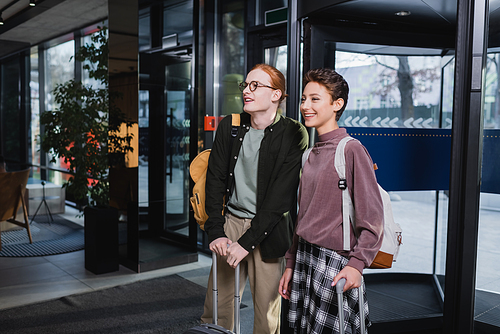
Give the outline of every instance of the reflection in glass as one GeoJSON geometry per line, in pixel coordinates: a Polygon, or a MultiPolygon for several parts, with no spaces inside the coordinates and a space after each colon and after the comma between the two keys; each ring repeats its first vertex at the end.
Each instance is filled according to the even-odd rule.
{"type": "Polygon", "coordinates": [[[437,213],[438,211],[437,218],[438,220],[436,226],[436,250],[434,272],[437,275],[441,276],[441,277],[445,275],[446,265],[447,234],[448,220],[449,191],[439,191],[438,194],[437,213]]]}
{"type": "MultiPolygon", "coordinates": [[[[270,48],[266,48],[264,51],[264,62],[269,65],[273,66],[279,70],[285,77],[286,80],[287,76],[287,45],[281,45],[281,46],[270,48]]],[[[283,103],[280,105],[280,109],[283,115],[286,115],[286,105],[287,104],[283,103]]]]}
{"type": "Polygon", "coordinates": [[[483,140],[483,157],[482,178],[480,202],[477,260],[476,289],[482,292],[476,291],[476,296],[483,298],[487,296],[498,305],[500,301],[500,263],[498,259],[500,252],[500,194],[493,189],[498,189],[497,176],[499,172],[490,172],[500,169],[500,160],[496,152],[500,151],[500,132],[499,128],[500,108],[499,104],[500,70],[499,65],[500,53],[488,53],[487,58],[486,75],[484,83],[484,108],[483,112],[484,124],[484,136],[489,138],[483,140]],[[483,165],[488,160],[488,166],[483,165]],[[489,149],[486,149],[486,141],[489,149]],[[483,191],[490,189],[488,193],[483,191]]]}
{"type": "MultiPolygon", "coordinates": [[[[347,107],[339,122],[341,127],[430,128],[438,128],[451,127],[453,100],[454,56],[414,55],[405,55],[401,52],[397,55],[371,54],[335,51],[335,68],[348,82],[350,89],[347,107]]],[[[445,272],[446,244],[447,238],[448,191],[426,190],[428,191],[406,191],[390,192],[395,221],[400,224],[403,230],[403,242],[397,261],[391,269],[381,272],[396,272],[436,274],[438,279],[443,279],[445,272]]],[[[422,51],[422,53],[435,54],[439,52],[422,51]]],[[[370,273],[378,270],[369,270],[370,273]]]]}
{"type": "MultiPolygon", "coordinates": [[[[50,48],[45,51],[45,90],[46,94],[45,101],[45,110],[49,111],[58,108],[55,104],[52,92],[57,84],[61,84],[69,80],[74,78],[74,58],[73,60],[75,44],[73,39],[69,41],[50,48]]],[[[51,171],[49,174],[49,181],[58,184],[62,184],[62,179],[65,175],[61,173],[55,173],[51,171]]],[[[50,164],[51,167],[60,167],[67,169],[65,164],[61,159],[55,163],[50,164]]]]}
{"type": "Polygon", "coordinates": [[[139,10],[139,20],[138,18],[139,24],[138,28],[139,38],[139,51],[145,50],[151,48],[151,35],[150,11],[149,7],[144,9],[139,10]]]}
{"type": "Polygon", "coordinates": [[[287,72],[287,45],[281,45],[281,46],[270,48],[266,48],[264,51],[265,56],[264,58],[266,64],[273,66],[282,72],[286,80],[287,72]]]}
{"type": "Polygon", "coordinates": [[[189,219],[189,171],[190,117],[191,93],[191,61],[168,65],[165,67],[166,76],[166,96],[167,100],[166,107],[166,164],[167,168],[166,173],[166,229],[187,236],[189,235],[188,225],[189,219]]]}
{"type": "Polygon", "coordinates": [[[485,93],[484,102],[484,129],[500,129],[500,80],[499,81],[500,73],[500,53],[490,53],[487,55],[486,76],[485,85],[484,89],[485,93]]]}
{"type": "Polygon", "coordinates": [[[31,133],[30,162],[33,166],[32,168],[33,178],[40,179],[40,168],[36,167],[41,165],[40,154],[40,143],[38,139],[40,134],[40,121],[39,117],[40,113],[39,96],[40,93],[38,63],[39,59],[38,54],[38,47],[31,48],[30,61],[30,84],[31,114],[30,131],[31,133]]]}
{"type": "MultiPolygon", "coordinates": [[[[434,245],[436,218],[436,191],[405,191],[403,192],[390,192],[392,208],[395,222],[399,224],[403,231],[403,240],[397,260],[390,269],[377,270],[371,269],[367,273],[385,272],[396,272],[417,273],[433,274],[434,245]]],[[[439,202],[448,200],[441,192],[439,202]]],[[[447,205],[442,207],[447,209],[447,205]]]]}
{"type": "MultiPolygon", "coordinates": [[[[500,294],[500,261],[497,260],[500,253],[500,229],[499,225],[500,219],[500,194],[495,194],[481,193],[480,201],[479,224],[478,247],[477,263],[476,282],[476,289],[485,290],[500,294]]],[[[500,295],[497,295],[497,300],[500,301],[500,295]]]]}
{"type": "Polygon", "coordinates": [[[139,163],[138,170],[139,182],[139,191],[138,196],[139,206],[144,207],[148,207],[149,195],[148,179],[149,169],[148,165],[149,157],[149,90],[140,90],[139,94],[139,163]]]}
{"type": "Polygon", "coordinates": [[[221,31],[220,63],[223,64],[220,68],[221,88],[219,91],[219,100],[215,101],[220,109],[214,111],[214,116],[224,116],[233,113],[238,113],[242,111],[241,93],[238,88],[239,82],[243,81],[245,73],[244,62],[244,11],[244,1],[235,1],[232,5],[230,10],[223,13],[221,31]]]}
{"type": "Polygon", "coordinates": [[[193,31],[193,1],[164,1],[163,36],[170,36],[176,33],[177,37],[178,43],[183,45],[192,43],[193,31]]]}
{"type": "Polygon", "coordinates": [[[441,107],[442,111],[442,115],[440,123],[440,128],[451,128],[452,126],[453,99],[454,97],[454,84],[455,62],[455,56],[445,56],[442,60],[443,67],[442,72],[443,89],[441,107]]]}
{"type": "MultiPolygon", "coordinates": [[[[104,88],[104,84],[100,81],[89,77],[89,73],[88,71],[83,69],[83,65],[87,65],[90,63],[87,61],[79,64],[82,68],[82,83],[87,86],[91,86],[95,89],[100,89],[104,88]]],[[[93,43],[91,39],[92,38],[92,34],[90,34],[83,37],[82,38],[82,45],[91,44],[93,43]]],[[[100,46],[98,43],[94,43],[96,48],[100,46]]],[[[97,30],[96,28],[94,34],[98,34],[97,30]]]]}
{"type": "Polygon", "coordinates": [[[439,128],[439,110],[441,79],[441,57],[435,56],[405,56],[371,55],[337,51],[335,68],[346,80],[350,87],[349,102],[339,125],[343,126],[427,128],[439,128]]]}

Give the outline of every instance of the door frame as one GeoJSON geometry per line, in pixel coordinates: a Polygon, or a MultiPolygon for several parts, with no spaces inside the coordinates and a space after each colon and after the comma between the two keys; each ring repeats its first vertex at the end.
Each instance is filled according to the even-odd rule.
{"type": "MultiPolygon", "coordinates": [[[[166,201],[167,164],[166,160],[167,152],[167,132],[166,128],[167,116],[167,91],[165,73],[165,67],[170,63],[169,58],[162,55],[166,50],[162,52],[154,52],[141,54],[141,71],[140,90],[149,90],[149,96],[149,126],[150,132],[149,149],[150,153],[149,158],[148,184],[149,200],[147,214],[143,212],[143,226],[147,221],[147,229],[139,232],[145,236],[153,236],[168,240],[169,243],[178,245],[195,251],[197,242],[197,230],[191,212],[189,212],[188,221],[189,231],[187,236],[172,232],[168,232],[164,227],[167,222],[166,201]]],[[[184,46],[180,48],[189,49],[191,54],[191,68],[190,99],[189,106],[190,110],[190,127],[189,132],[190,142],[197,142],[196,122],[191,121],[197,118],[197,111],[195,83],[196,77],[193,67],[196,60],[191,46],[184,46]]],[[[193,155],[192,144],[188,149],[191,162],[193,155]]]]}

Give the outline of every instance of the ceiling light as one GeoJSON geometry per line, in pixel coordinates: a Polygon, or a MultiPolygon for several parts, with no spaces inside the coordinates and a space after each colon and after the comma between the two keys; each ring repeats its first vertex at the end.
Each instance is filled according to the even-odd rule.
{"type": "Polygon", "coordinates": [[[0,25],[4,25],[4,21],[1,12],[0,15],[0,25]]]}
{"type": "Polygon", "coordinates": [[[407,16],[411,15],[411,12],[409,11],[398,11],[400,12],[396,12],[395,15],[398,16],[407,16]]]}
{"type": "Polygon", "coordinates": [[[35,6],[36,5],[35,0],[30,0],[30,6],[35,6]]]}

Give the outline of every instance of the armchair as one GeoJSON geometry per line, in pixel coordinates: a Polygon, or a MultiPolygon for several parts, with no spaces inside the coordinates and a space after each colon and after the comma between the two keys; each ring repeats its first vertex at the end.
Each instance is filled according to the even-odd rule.
{"type": "MultiPolygon", "coordinates": [[[[25,170],[4,173],[0,173],[0,222],[6,221],[24,228],[26,228],[30,243],[32,243],[32,239],[25,201],[24,195],[30,172],[30,168],[25,170]],[[23,209],[24,222],[16,219],[17,213],[21,205],[23,209]]],[[[0,251],[1,249],[1,232],[0,230],[0,251]]]]}

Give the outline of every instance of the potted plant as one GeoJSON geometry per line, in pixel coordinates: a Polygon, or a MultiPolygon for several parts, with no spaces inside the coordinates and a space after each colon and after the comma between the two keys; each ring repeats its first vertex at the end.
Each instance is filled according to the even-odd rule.
{"type": "Polygon", "coordinates": [[[61,84],[57,84],[53,92],[55,101],[58,106],[55,110],[43,112],[40,116],[40,122],[44,127],[44,133],[41,137],[41,147],[52,154],[51,162],[61,159],[68,165],[69,179],[62,185],[84,209],[85,241],[85,267],[95,273],[101,273],[118,270],[118,210],[109,207],[109,167],[124,165],[126,153],[132,151],[131,141],[133,136],[128,132],[123,134],[120,130],[124,123],[128,128],[134,123],[126,119],[120,109],[115,106],[114,102],[120,95],[109,90],[107,27],[99,27],[99,31],[91,37],[91,43],[80,47],[74,58],[83,63],[83,69],[88,71],[89,77],[95,80],[95,85],[85,85],[81,81],[71,80],[61,84]]]}

